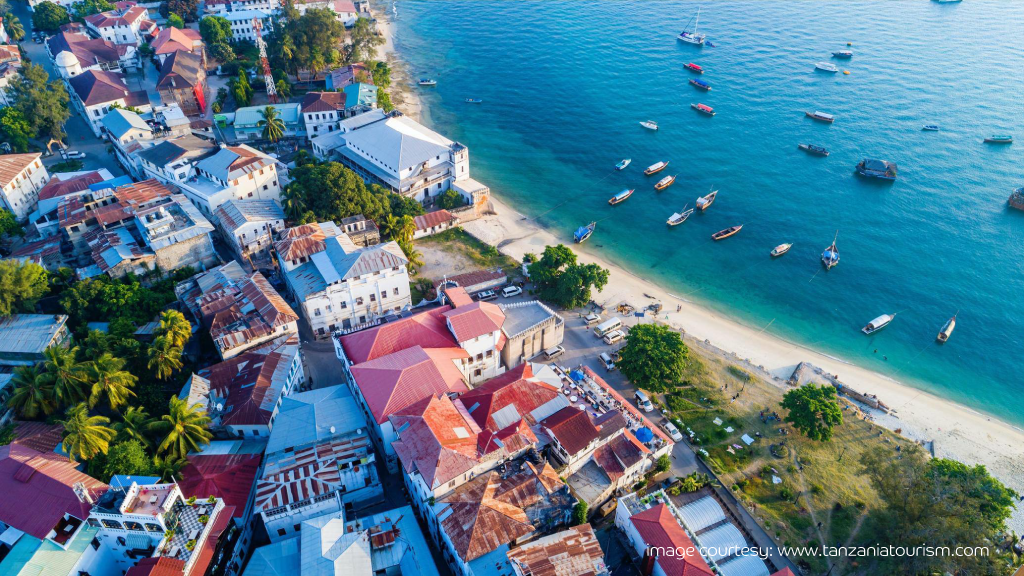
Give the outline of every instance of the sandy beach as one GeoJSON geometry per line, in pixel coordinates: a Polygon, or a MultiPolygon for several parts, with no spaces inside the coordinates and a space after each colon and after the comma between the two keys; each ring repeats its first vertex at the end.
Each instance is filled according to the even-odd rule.
{"type": "MultiPolygon", "coordinates": [[[[867,409],[876,423],[891,430],[901,429],[901,434],[914,441],[933,442],[935,455],[954,459],[970,464],[984,464],[993,475],[1018,492],[1024,493],[1024,431],[999,420],[847,362],[784,340],[758,329],[750,327],[678,297],[589,252],[576,250],[581,262],[598,264],[610,270],[609,283],[593,300],[604,307],[625,301],[639,306],[652,301],[647,294],[664,303],[666,311],[659,315],[659,320],[682,330],[697,341],[706,341],[726,354],[734,362],[741,362],[772,377],[782,388],[799,362],[809,362],[835,375],[846,385],[864,394],[874,394],[892,409],[891,413],[867,409]]],[[[546,246],[566,242],[510,208],[492,195],[495,214],[464,224],[467,231],[517,260],[527,253],[540,254],[546,246]]],[[[1008,525],[1019,533],[1024,531],[1024,507],[1019,507],[1008,525]]]]}
{"type": "Polygon", "coordinates": [[[400,59],[395,51],[394,40],[396,25],[391,19],[393,15],[382,13],[385,11],[379,8],[375,10],[377,14],[377,27],[385,41],[377,50],[377,60],[386,61],[391,68],[391,91],[392,103],[404,114],[416,120],[421,122],[423,110],[422,102],[416,91],[417,87],[414,80],[409,74],[405,62],[400,59]]]}

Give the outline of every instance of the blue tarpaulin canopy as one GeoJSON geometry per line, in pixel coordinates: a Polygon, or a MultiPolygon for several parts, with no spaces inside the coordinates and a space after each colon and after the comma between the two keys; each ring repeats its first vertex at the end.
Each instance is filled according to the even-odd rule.
{"type": "Polygon", "coordinates": [[[584,373],[580,370],[572,370],[569,375],[572,380],[577,381],[582,381],[585,377],[584,373]]]}
{"type": "Polygon", "coordinates": [[[637,430],[635,435],[637,439],[644,443],[648,442],[653,439],[654,434],[651,429],[646,427],[642,427],[637,430]]]}

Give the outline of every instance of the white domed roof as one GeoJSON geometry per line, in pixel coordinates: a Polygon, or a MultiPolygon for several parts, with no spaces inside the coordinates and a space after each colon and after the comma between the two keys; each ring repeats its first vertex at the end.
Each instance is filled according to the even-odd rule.
{"type": "Polygon", "coordinates": [[[63,67],[72,67],[78,64],[78,59],[70,52],[65,50],[61,52],[56,56],[55,61],[56,65],[63,67]]]}

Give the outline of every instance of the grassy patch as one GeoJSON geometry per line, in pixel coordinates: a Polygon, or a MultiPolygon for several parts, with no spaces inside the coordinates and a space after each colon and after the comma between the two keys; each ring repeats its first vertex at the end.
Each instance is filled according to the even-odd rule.
{"type": "Polygon", "coordinates": [[[456,227],[417,241],[419,243],[462,256],[481,268],[487,269],[501,267],[510,277],[517,276],[520,269],[517,263],[511,258],[501,253],[494,247],[484,243],[465,232],[461,227],[456,227]]]}

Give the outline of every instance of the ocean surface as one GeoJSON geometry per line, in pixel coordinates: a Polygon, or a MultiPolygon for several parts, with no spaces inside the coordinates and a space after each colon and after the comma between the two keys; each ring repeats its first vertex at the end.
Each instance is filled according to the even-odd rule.
{"type": "Polygon", "coordinates": [[[692,2],[399,0],[395,46],[415,77],[437,78],[436,88],[421,88],[429,125],[470,147],[472,173],[517,210],[556,232],[570,245],[574,228],[598,220],[595,236],[583,246],[689,300],[697,301],[746,323],[1018,424],[1024,424],[1024,213],[1007,209],[1007,196],[1024,182],[1024,2],[969,0],[955,5],[918,1],[761,1],[704,3],[699,24],[715,47],[696,48],[674,38],[698,10],[692,2]],[[866,156],[898,163],[899,181],[889,184],[857,178],[853,167],[866,156]],[[712,208],[670,229],[664,220],[714,187],[721,190],[712,208]],[[842,263],[825,273],[818,259],[837,231],[842,263]],[[688,84],[688,61],[703,65],[712,92],[701,92],[688,84]],[[879,314],[899,312],[892,325],[869,338],[859,329],[879,314]],[[947,345],[935,343],[936,332],[959,310],[957,328],[947,345]],[[797,143],[820,143],[832,152],[826,159],[797,150],[797,143]],[[738,235],[716,244],[709,235],[737,223],[745,226],[738,235]],[[992,134],[1016,134],[1019,142],[1010,146],[981,143],[992,134]],[[804,118],[809,109],[835,114],[833,126],[804,118]],[[831,60],[850,75],[816,72],[815,62],[831,60]],[[671,163],[658,177],[644,177],[642,168],[661,160],[671,163]],[[627,186],[637,193],[614,208],[606,200],[627,186]],[[652,189],[656,179],[678,173],[675,184],[659,194],[652,189]],[[772,261],[768,252],[783,241],[795,244],[789,254],[772,261]],[[713,106],[718,115],[710,119],[689,109],[697,101],[713,106]],[[834,60],[831,51],[852,49],[853,60],[834,60]],[[662,128],[654,133],[637,125],[650,118],[662,128]],[[612,169],[624,157],[634,161],[623,173],[612,169]],[[940,132],[921,132],[924,124],[940,124],[940,132]]]}

